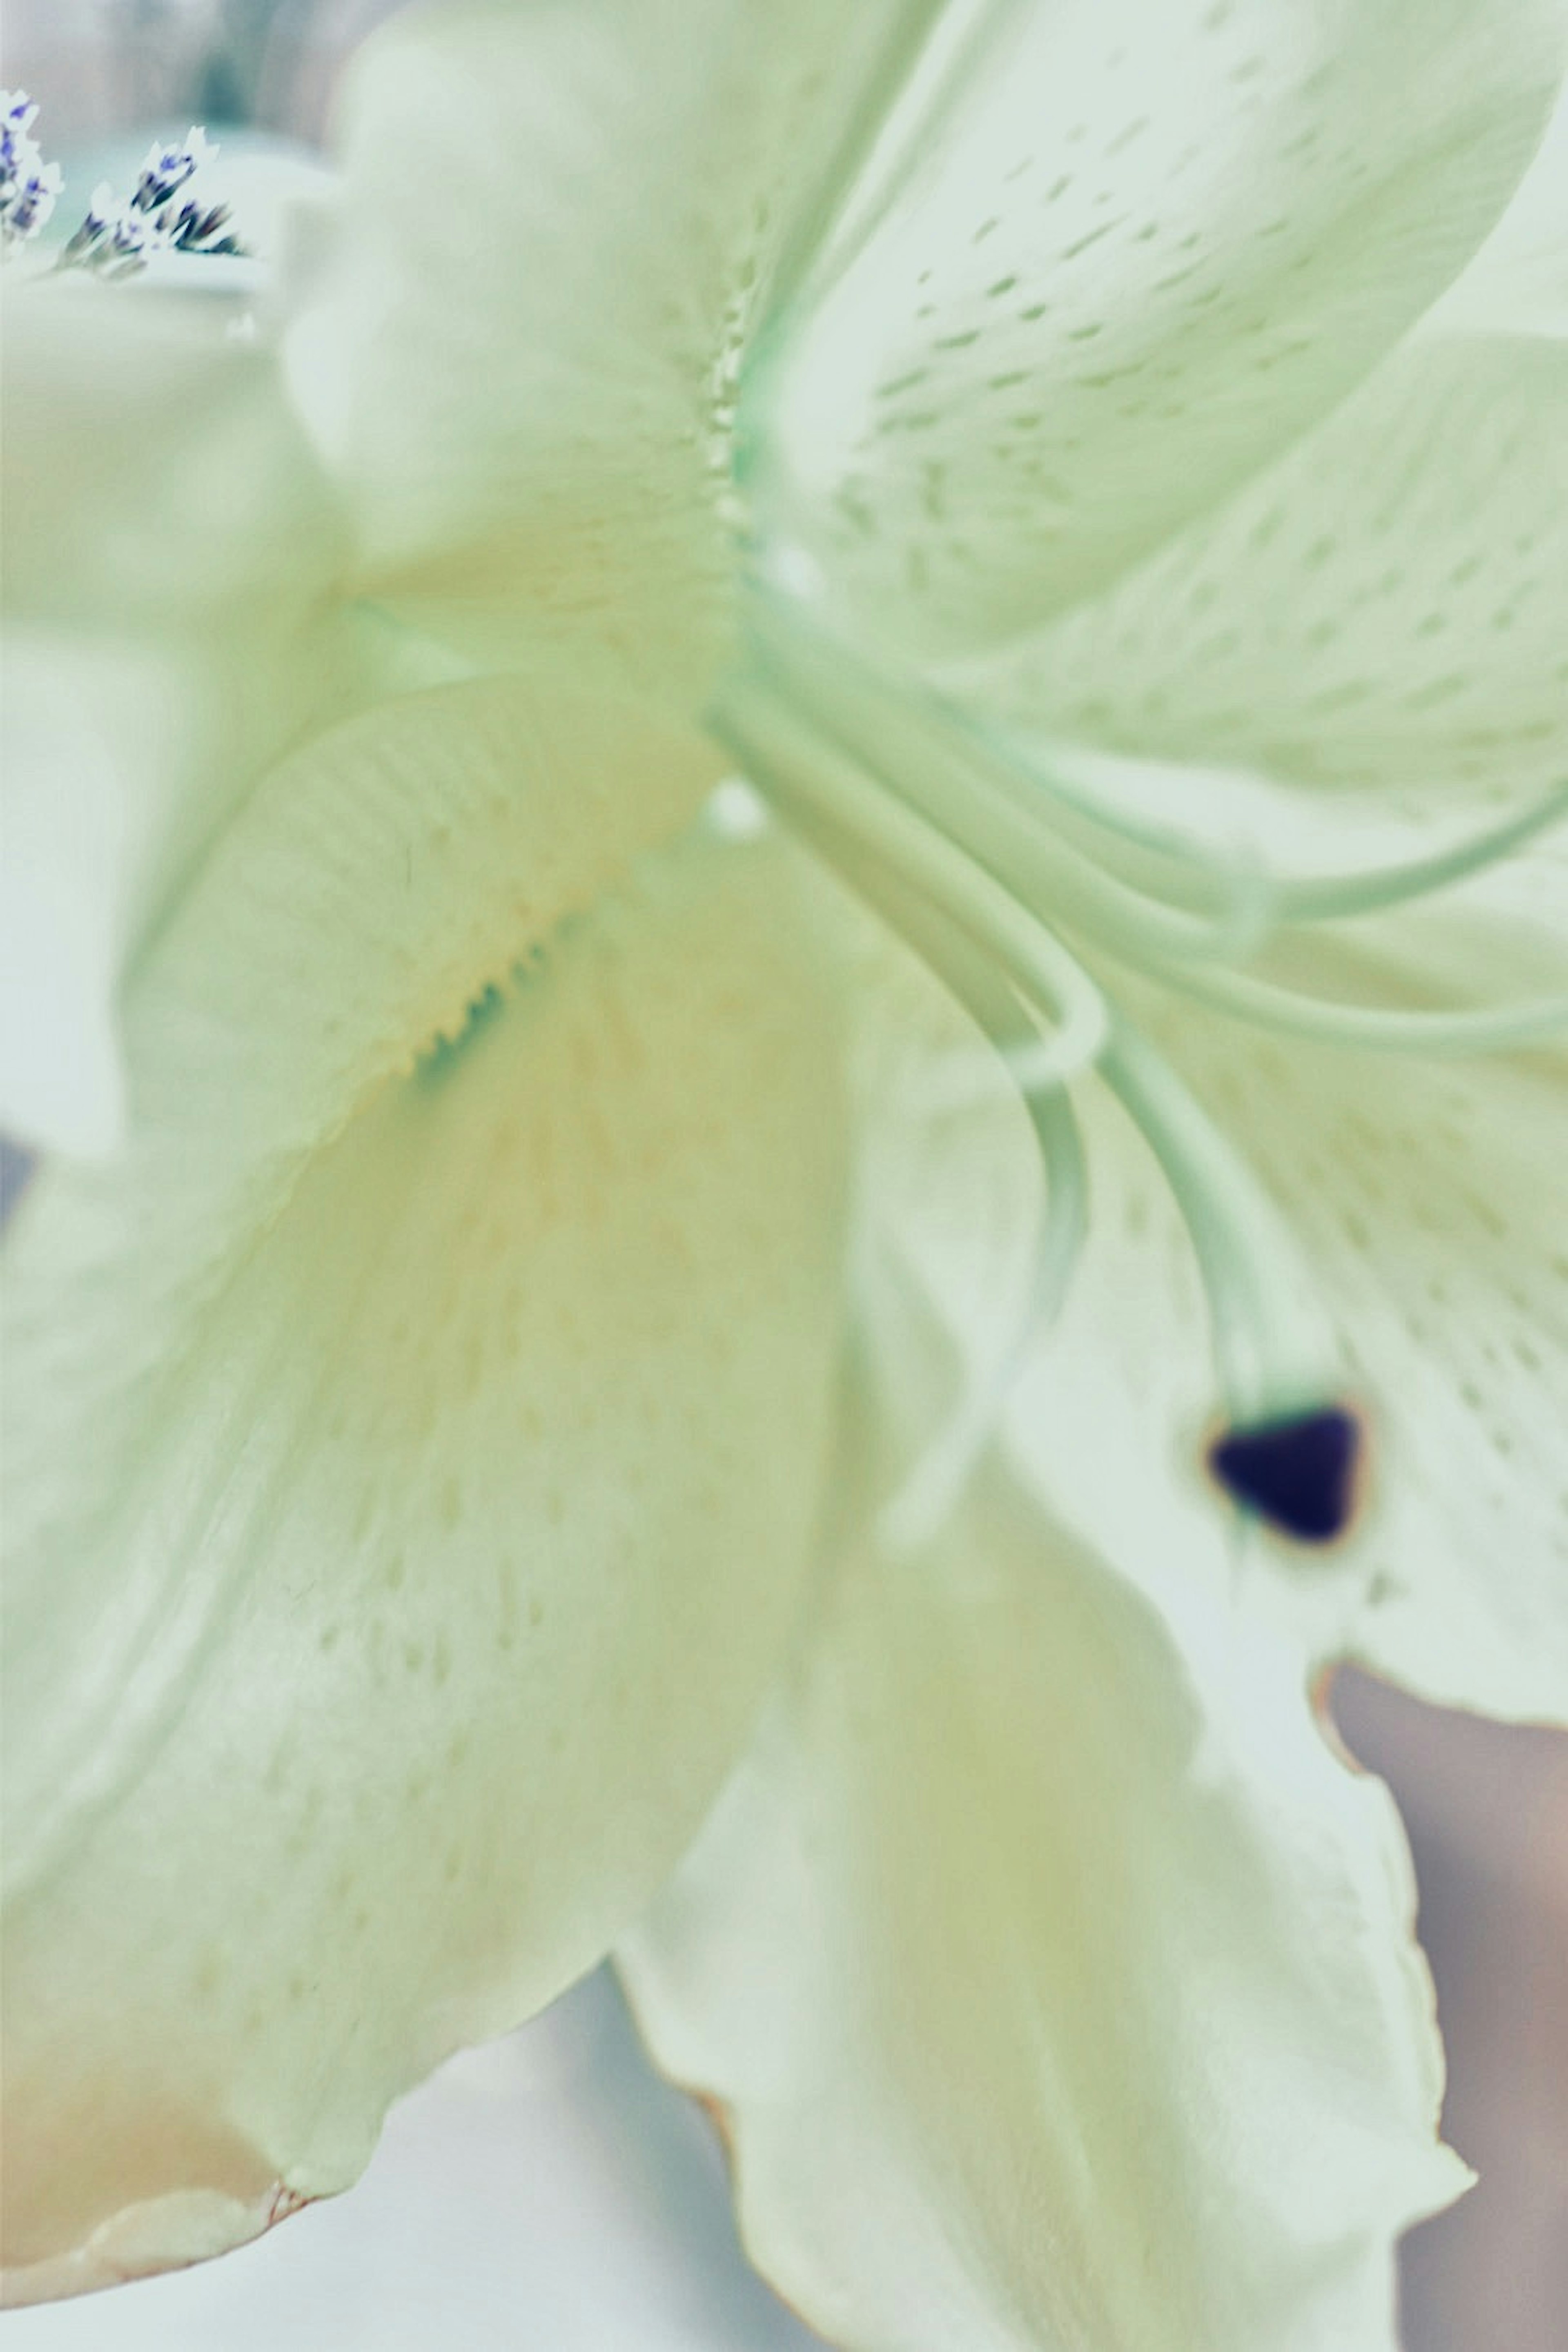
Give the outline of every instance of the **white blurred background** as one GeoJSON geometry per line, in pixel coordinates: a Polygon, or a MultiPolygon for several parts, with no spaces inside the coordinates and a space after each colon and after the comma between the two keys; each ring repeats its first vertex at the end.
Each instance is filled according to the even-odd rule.
{"type": "MultiPolygon", "coordinates": [[[[6,2316],[2,2352],[805,2352],[816,2342],[749,2273],[734,2240],[721,2155],[704,2117],[649,2073],[611,1979],[601,1974],[509,2041],[458,2060],[395,2112],[367,2179],[351,2197],[311,2210],[222,2263],[85,2301],[6,2316]]],[[[1336,1709],[1350,1746],[1392,1783],[1409,1826],[1421,1887],[1421,1930],[1432,1961],[1450,2058],[1448,2135],[1481,2174],[1480,2185],[1455,2211],[1415,2232],[1405,2250],[1404,2310],[1407,2352],[1563,2352],[1568,2344],[1568,1738],[1441,1715],[1350,1675],[1340,1682],[1336,1709]]],[[[6,0],[3,77],[44,102],[47,152],[82,151],[119,135],[247,123],[313,142],[323,135],[341,61],[394,0],[6,0]]]]}
{"type": "Polygon", "coordinates": [[[748,2270],[735,2243],[719,2147],[700,2110],[658,2081],[642,2063],[630,2022],[608,1973],[601,1972],[522,2033],[458,2059],[395,2112],[370,2170],[351,2196],[304,2211],[253,2245],[197,2270],[0,2319],[4,2352],[810,2352],[818,2345],[748,2270]]]}

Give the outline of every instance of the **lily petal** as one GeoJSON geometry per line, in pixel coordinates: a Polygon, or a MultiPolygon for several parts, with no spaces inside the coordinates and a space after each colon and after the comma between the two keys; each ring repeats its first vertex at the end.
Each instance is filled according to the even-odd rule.
{"type": "Polygon", "coordinates": [[[1102,599],[964,677],[994,718],[1026,733],[1091,744],[1150,762],[1135,814],[1175,835],[1251,853],[1269,870],[1349,866],[1401,843],[1413,851],[1506,816],[1568,780],[1568,657],[1564,655],[1568,562],[1568,341],[1550,334],[1436,331],[1418,333],[1324,424],[1217,516],[1194,527],[1102,599]]]}
{"type": "MultiPolygon", "coordinates": [[[[920,1554],[890,1559],[858,1519],[842,1536],[814,1637],[678,1876],[617,1956],[658,2063],[716,2102],[732,2146],[742,2225],[754,2260],[817,2330],[854,2352],[922,2352],[938,2344],[1019,2352],[1046,2344],[1128,2352],[1393,2352],[1394,2234],[1457,2192],[1463,2170],[1434,2139],[1440,2071],[1428,1982],[1409,1931],[1414,1886],[1387,1793],[1331,1758],[1310,1717],[1289,1653],[1214,1613],[1184,1653],[1152,1608],[1037,1507],[993,1461],[942,1537],[920,1554]]],[[[918,1326],[898,1339],[904,1371],[921,1349],[918,1326]]]]}
{"type": "Polygon", "coordinates": [[[1562,226],[1568,205],[1568,89],[1565,86],[1541,148],[1495,231],[1434,313],[1430,323],[1445,331],[1461,327],[1504,332],[1535,332],[1568,336],[1568,256],[1562,226]]]}
{"type": "MultiPolygon", "coordinates": [[[[1072,782],[1072,810],[1096,814],[1113,858],[1165,844],[1156,872],[1245,898],[1255,885],[1265,940],[1248,953],[1164,967],[1163,994],[1123,969],[1110,982],[1191,1083],[1288,1214],[1310,1279],[1342,1336],[1347,1381],[1373,1414],[1374,1510],[1342,1561],[1282,1570],[1318,1654],[1349,1649],[1432,1697],[1523,1717],[1568,1717],[1562,1428],[1568,1420],[1568,1314],[1552,1170],[1568,1149],[1563,1059],[1549,1039],[1568,1026],[1567,874],[1560,847],[1568,755],[1563,579],[1568,576],[1567,347],[1558,335],[1435,327],[1421,333],[1280,466],[1095,604],[963,679],[1072,782]],[[1556,810],[1557,828],[1510,842],[1501,827],[1556,810]],[[1447,1046],[1487,1041],[1496,1052],[1439,1059],[1447,1046]],[[1095,745],[1098,760],[1060,753],[1061,742],[1095,745]],[[1441,887],[1412,888],[1424,859],[1441,887]]],[[[1178,1356],[1194,1303],[1154,1307],[1185,1247],[1171,1216],[1129,1258],[1124,1312],[1142,1285],[1178,1356]]],[[[1173,1432],[1202,1416],[1190,1381],[1166,1402],[1173,1432]]]]}
{"type": "Polygon", "coordinates": [[[504,0],[407,11],[367,45],[348,84],[342,117],[346,198],[303,276],[292,349],[295,384],[334,471],[358,501],[364,592],[448,642],[502,664],[514,660],[520,617],[559,665],[610,664],[651,691],[700,705],[727,636],[736,515],[731,481],[737,371],[746,341],[822,231],[934,8],[934,1],[696,0],[675,15],[629,0],[553,0],[521,10],[504,0]]]}
{"type": "MultiPolygon", "coordinates": [[[[1563,1478],[1568,1412],[1568,1265],[1555,1171],[1568,1159],[1568,1056],[1562,1050],[1440,1061],[1412,1052],[1370,1052],[1302,1033],[1269,1038],[1238,1019],[1164,1010],[1145,1008],[1169,1055],[1285,1213],[1321,1304],[1340,1333],[1351,1391],[1369,1411],[1373,1460],[1368,1523],[1342,1564],[1273,1563],[1315,1650],[1350,1654],[1430,1698],[1501,1717],[1568,1723],[1568,1499],[1563,1478]]],[[[1385,926],[1378,951],[1340,952],[1330,979],[1394,1000],[1420,966],[1394,957],[1385,926]]],[[[1513,904],[1490,927],[1477,924],[1467,944],[1475,967],[1506,974],[1530,943],[1529,928],[1513,904]]],[[[1463,973],[1457,922],[1434,932],[1432,962],[1463,973]]],[[[1560,935],[1568,869],[1556,866],[1558,982],[1568,979],[1560,935]]]]}
{"type": "Polygon", "coordinates": [[[1152,11],[1132,0],[1075,0],[1047,10],[976,11],[976,39],[953,45],[947,87],[917,89],[929,110],[889,135],[886,195],[868,202],[811,329],[786,349],[779,380],[757,386],[758,424],[778,433],[777,532],[800,539],[864,618],[898,644],[948,653],[1005,638],[1092,593],[1255,472],[1342,399],[1448,284],[1497,220],[1540,138],[1563,72],[1564,11],[1552,0],[1496,15],[1462,0],[1429,6],[1190,0],[1152,11]]]}
{"type": "Polygon", "coordinates": [[[5,468],[5,745],[8,801],[0,977],[0,1119],[33,1142],[73,1150],[108,1148],[124,1108],[113,996],[124,964],[247,787],[329,690],[335,644],[324,607],[341,551],[331,504],[265,344],[231,336],[237,306],[219,297],[132,296],[47,279],[17,289],[7,303],[5,468]]]}
{"type": "MultiPolygon", "coordinates": [[[[138,978],[126,1011],[138,1112],[132,1148],[102,1168],[45,1171],[16,1220],[7,1300],[6,1862],[6,2258],[14,2296],[58,2294],[217,2251],[359,2171],[388,2101],[455,2046],[514,2023],[594,1960],[668,1870],[742,1741],[797,1608],[837,1351],[842,1136],[834,961],[782,850],[698,841],[668,852],[479,1003],[466,1033],[397,1064],[386,1035],[435,988],[403,898],[447,931],[451,889],[473,910],[472,872],[505,848],[496,744],[438,698],[445,725],[422,740],[418,697],[402,715],[405,769],[371,792],[343,754],[254,798],[138,978]],[[400,791],[445,742],[448,788],[419,832],[397,829],[400,791]]],[[[593,779],[578,764],[567,798],[593,835],[593,779]]],[[[537,881],[560,880],[543,837],[537,881]]]]}

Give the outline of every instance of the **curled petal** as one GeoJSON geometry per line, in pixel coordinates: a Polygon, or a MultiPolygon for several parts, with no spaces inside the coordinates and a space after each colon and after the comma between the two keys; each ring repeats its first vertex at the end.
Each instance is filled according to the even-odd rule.
{"type": "Polygon", "coordinates": [[[327,610],[342,549],[331,501],[264,342],[231,337],[237,306],[221,297],[109,299],[104,289],[46,280],[19,288],[6,308],[5,743],[8,801],[0,971],[0,1118],[29,1140],[69,1150],[107,1149],[122,1123],[124,1102],[115,1000],[121,975],[175,889],[267,763],[338,687],[339,642],[327,610]]]}
{"type": "MultiPolygon", "coordinates": [[[[1458,2190],[1463,2172],[1435,2141],[1439,2071],[1429,1987],[1409,1931],[1413,1890],[1397,1819],[1384,1790],[1348,1773],[1319,1738],[1289,1654],[1210,1613],[1187,1643],[992,1462],[940,1538],[916,1557],[881,1553],[851,1496],[821,1620],[692,1852],[618,1958],[658,2062],[720,2105],[733,2147],[741,2221],[752,2257],[816,2328],[850,2352],[921,2352],[934,2343],[1012,2352],[1048,2343],[1152,2352],[1198,2342],[1219,2352],[1393,2352],[1394,2235],[1458,2190]]],[[[898,1368],[879,1365],[880,1396],[910,1399],[921,1326],[888,1322],[898,1368]]]]}

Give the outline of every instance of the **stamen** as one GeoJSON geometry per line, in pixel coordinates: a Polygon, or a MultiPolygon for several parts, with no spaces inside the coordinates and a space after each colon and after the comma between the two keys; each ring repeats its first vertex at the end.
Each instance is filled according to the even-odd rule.
{"type": "MultiPolygon", "coordinates": [[[[1050,744],[1045,759],[1005,737],[989,749],[1016,802],[1039,824],[1048,824],[1087,853],[1103,871],[1109,856],[1121,858],[1116,878],[1142,902],[1208,915],[1216,908],[1244,940],[1237,953],[1265,939],[1276,922],[1276,882],[1244,839],[1206,847],[1189,831],[1152,821],[1117,805],[1108,795],[1112,779],[1148,763],[1064,743],[1050,744]]],[[[1233,772],[1205,770],[1211,777],[1233,772]]]]}
{"type": "Polygon", "coordinates": [[[850,656],[805,619],[796,600],[766,584],[757,587],[754,626],[767,668],[787,681],[862,764],[1006,886],[1033,913],[1085,933],[1124,962],[1262,1026],[1367,1048],[1458,1055],[1528,1048],[1555,1038],[1568,1026],[1568,992],[1515,1004],[1425,1011],[1348,1005],[1307,997],[1234,970],[1284,926],[1376,911],[1453,885],[1544,833],[1568,815],[1568,782],[1555,787],[1529,810],[1429,856],[1342,876],[1279,877],[1237,854],[1222,860],[1174,835],[1111,812],[1067,781],[1024,760],[1012,744],[981,738],[965,712],[912,681],[884,677],[868,662],[850,656]],[[1076,835],[1109,835],[1168,869],[1155,884],[1106,869],[1103,842],[1089,849],[1076,835]]]}
{"type": "MultiPolygon", "coordinates": [[[[1189,994],[1266,1028],[1363,1048],[1458,1056],[1529,1048],[1552,1040],[1568,1029],[1568,992],[1508,1005],[1414,1009],[1342,1003],[1316,998],[1223,966],[1225,954],[1182,955],[1161,935],[1155,953],[1165,978],[1189,994]]],[[[1290,924],[1343,919],[1390,908],[1454,886],[1556,827],[1568,814],[1568,783],[1560,783],[1519,814],[1425,857],[1349,873],[1290,878],[1237,866],[1230,878],[1243,891],[1251,881],[1258,920],[1235,961],[1261,945],[1270,930],[1290,924]]],[[[1200,882],[1212,888],[1222,867],[1181,840],[1090,805],[1079,793],[1067,793],[1068,808],[1145,851],[1189,864],[1194,888],[1176,894],[1190,903],[1200,882]]],[[[1125,930],[1108,927],[1091,909],[1087,921],[1113,953],[1127,955],[1125,930]]],[[[1149,970],[1148,954],[1131,958],[1149,970]]]]}
{"type": "Polygon", "coordinates": [[[1099,1064],[1101,1074],[1150,1143],[1192,1239],[1209,1305],[1211,1327],[1228,1422],[1237,1429],[1301,1418],[1327,1409],[1339,1385],[1331,1335],[1280,1217],[1260,1185],[1154,1047],[1120,1018],[1099,1064]]]}
{"type": "Polygon", "coordinates": [[[1005,751],[979,738],[965,714],[910,679],[889,677],[806,624],[795,599],[766,586],[759,589],[753,625],[759,647],[758,667],[795,693],[870,772],[976,858],[1037,913],[1091,933],[1127,961],[1159,973],[1173,961],[1237,958],[1251,950],[1272,927],[1272,901],[1260,876],[1239,868],[1213,876],[1215,913],[1198,917],[1151,899],[1106,869],[1100,856],[1081,847],[1052,815],[1052,788],[1005,751]]]}
{"type": "MultiPolygon", "coordinates": [[[[894,1555],[910,1554],[931,1541],[950,1520],[992,1439],[1032,1348],[1062,1311],[1088,1227],[1088,1176],[1079,1132],[1040,1013],[1023,999],[937,907],[900,887],[870,861],[850,852],[840,866],[854,887],[888,919],[967,1010],[1013,1080],[1035,1133],[1045,1185],[1027,1288],[989,1363],[982,1364],[952,1414],[879,1513],[879,1538],[894,1555]]],[[[924,1098],[926,1108],[959,1108],[953,1072],[944,1070],[939,1097],[924,1098]]],[[[971,1102],[980,1094],[979,1073],[968,1065],[963,1074],[971,1102]]]]}
{"type": "MultiPolygon", "coordinates": [[[[939,942],[921,947],[994,1037],[1005,1026],[974,975],[973,957],[989,958],[1028,1014],[1047,1015],[1054,1026],[1037,1086],[1060,1087],[1081,1069],[1096,1065],[1154,1151],[1193,1242],[1208,1301],[1215,1359],[1230,1435],[1343,1412],[1331,1337],[1283,1223],[1265,1192],[1154,1048],[1110,1010],[1092,978],[1010,887],[1019,862],[1034,880],[1026,855],[995,866],[997,807],[977,790],[973,763],[944,770],[940,718],[935,740],[921,734],[931,705],[879,693],[878,682],[793,625],[783,643],[770,630],[750,667],[733,675],[710,720],[756,782],[907,935],[920,928],[894,900],[911,898],[964,936],[963,965],[939,942]]],[[[1012,1353],[972,1411],[966,1406],[952,1452],[962,1485],[1016,1366],[1012,1353]]],[[[917,1508],[900,1500],[894,1526],[929,1532],[933,1504],[916,1476],[917,1508]]],[[[953,1475],[944,1465],[930,1474],[937,1504],[952,1501],[953,1475]]]]}
{"type": "MultiPolygon", "coordinates": [[[[840,832],[828,847],[836,869],[913,950],[966,1009],[992,1049],[984,1069],[972,1055],[955,1055],[926,1066],[918,1108],[931,1118],[972,1108],[994,1097],[995,1064],[1012,1079],[1037,1139],[1044,1180],[1041,1219],[1023,1306],[1013,1316],[990,1363],[972,1381],[945,1428],[937,1435],[879,1516],[882,1538],[894,1551],[910,1552],[931,1540],[950,1518],[994,1432],[1030,1347],[1058,1317],[1064,1303],[1087,1226],[1088,1179],[1082,1143],[1066,1088],[1062,1044],[1039,1008],[1030,1003],[938,905],[900,883],[890,871],[840,832]]],[[[749,784],[735,779],[719,788],[709,805],[708,821],[725,840],[748,840],[769,823],[766,808],[749,784]]]]}
{"type": "Polygon", "coordinates": [[[1363,1445],[1363,1424],[1335,1394],[1338,1385],[1329,1336],[1282,1223],[1266,1194],[1152,1045],[1119,1023],[1100,1069],[1156,1153],[1197,1254],[1229,1420],[1207,1451],[1208,1466],[1226,1493],[1291,1541],[1321,1546],[1341,1537],[1353,1517],[1363,1445]]]}
{"type": "Polygon", "coordinates": [[[1568,782],[1564,781],[1520,814],[1428,856],[1360,872],[1279,881],[1276,886],[1282,912],[1291,921],[1319,921],[1379,911],[1449,887],[1498,862],[1568,818],[1568,782]]]}
{"type": "Polygon", "coordinates": [[[888,787],[872,780],[851,752],[803,719],[795,701],[754,668],[734,674],[709,719],[713,730],[736,754],[748,775],[839,864],[847,853],[885,868],[963,930],[977,948],[993,958],[1028,1003],[1044,1010],[1052,1021],[1050,1082],[1058,1084],[1096,1060],[1108,1033],[1106,1001],[1090,978],[1035,916],[965,850],[888,787]]]}
{"type": "Polygon", "coordinates": [[[1344,1533],[1354,1515],[1363,1432],[1357,1417],[1342,1405],[1330,1405],[1309,1413],[1226,1432],[1211,1445],[1207,1462],[1216,1480],[1233,1498],[1296,1542],[1311,1545],[1328,1545],[1344,1533]]]}
{"type": "Polygon", "coordinates": [[[1088,931],[1122,960],[1160,975],[1173,966],[1244,961],[1268,940],[1276,927],[1278,911],[1272,883],[1257,864],[1212,865],[1204,870],[1207,891],[1161,895],[1105,866],[1102,855],[1075,843],[1038,776],[973,743],[964,756],[970,796],[992,845],[987,863],[999,856],[1036,902],[1055,906],[1059,917],[1088,931]]]}
{"type": "Polygon", "coordinates": [[[1382,910],[1450,886],[1500,860],[1568,818],[1568,781],[1559,782],[1519,814],[1427,855],[1338,873],[1292,876],[1268,869],[1244,841],[1225,848],[1118,808],[1095,789],[1095,781],[1140,763],[1065,744],[1055,746],[1050,762],[1007,744],[1003,772],[1011,774],[1014,791],[1037,820],[1088,834],[1090,856],[1103,862],[1108,836],[1115,848],[1140,860],[1140,874],[1118,876],[1138,897],[1166,906],[1193,908],[1252,905],[1262,918],[1246,943],[1256,947],[1279,925],[1334,919],[1382,910]]]}
{"type": "Polygon", "coordinates": [[[1183,991],[1264,1029],[1373,1051],[1405,1052],[1444,1057],[1529,1051],[1568,1034],[1568,992],[1510,1005],[1428,1010],[1369,1006],[1316,998],[1241,972],[1192,971],[1175,977],[1183,991]]]}

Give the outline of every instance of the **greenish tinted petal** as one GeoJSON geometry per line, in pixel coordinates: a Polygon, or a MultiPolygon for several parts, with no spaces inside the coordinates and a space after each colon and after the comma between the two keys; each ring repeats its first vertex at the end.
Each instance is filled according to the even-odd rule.
{"type": "Polygon", "coordinates": [[[549,0],[522,9],[496,0],[409,11],[366,47],[342,108],[345,202],[304,278],[293,341],[294,379],[335,471],[357,499],[365,591],[487,659],[513,661],[520,625],[577,667],[608,662],[669,698],[703,699],[729,625],[735,380],[749,334],[812,244],[931,12],[931,1],[700,0],[673,14],[629,0],[549,0]]]}
{"type": "Polygon", "coordinates": [[[1540,150],[1494,233],[1438,307],[1430,323],[1445,331],[1464,327],[1497,332],[1568,335],[1568,243],[1563,226],[1568,215],[1568,89],[1564,88],[1540,150]]]}
{"type": "MultiPolygon", "coordinates": [[[[258,1070],[298,1014],[287,927],[237,1008],[227,973],[167,944],[140,977],[128,1013],[142,1117],[124,1158],[40,1180],[14,1230],[7,1338],[6,2257],[16,2294],[59,2293],[216,2251],[359,2170],[388,2100],[457,2044],[511,2024],[592,1961],[668,1871],[733,1755],[796,1612],[837,1348],[842,1143],[834,956],[782,852],[696,844],[663,856],[477,1009],[466,1037],[377,1082],[323,1125],[318,1074],[298,1035],[298,1129],[315,1138],[287,1164],[273,1103],[258,1142],[258,1070]]],[[[341,793],[342,881],[377,911],[376,847],[341,793]]],[[[291,871],[279,842],[236,926],[291,871]]],[[[320,1028],[359,1016],[353,996],[319,994],[320,1028]]],[[[309,911],[321,851],[293,876],[309,911]]]]}
{"type": "Polygon", "coordinates": [[[995,10],[973,77],[922,136],[912,129],[902,178],[874,231],[846,261],[778,379],[757,389],[777,442],[776,530],[804,541],[838,593],[896,641],[949,652],[1016,632],[1081,599],[1242,482],[1342,397],[1460,270],[1501,211],[1542,131],[1562,73],[1564,20],[1557,0],[1494,12],[1460,0],[1414,9],[1398,1],[1189,0],[1152,9],[1142,0],[1075,0],[1046,10],[995,10]]]}
{"type": "Polygon", "coordinates": [[[1135,809],[1143,821],[1286,870],[1323,870],[1425,848],[1517,811],[1568,774],[1568,343],[1553,336],[1432,331],[1415,336],[1318,430],[1216,517],[1195,526],[1100,602],[966,673],[962,685],[1021,731],[1095,745],[1149,762],[1135,809]]]}
{"type": "MultiPolygon", "coordinates": [[[[1185,1654],[1151,1609],[992,1463],[936,1543],[890,1559],[858,1521],[844,1528],[814,1634],[693,1850],[618,1957],[658,2063],[720,2105],[733,2147],[741,2221],[752,2256],[815,2327],[848,2352],[1034,2352],[1047,2345],[1087,2352],[1393,2352],[1394,2234],[1457,2190],[1462,2169],[1435,2144],[1439,2065],[1428,1985],[1409,1932],[1413,1894],[1401,1833],[1385,1791],[1345,1770],[1321,1742],[1290,1656],[1214,1611],[1185,1654]]],[[[886,1321],[884,1376],[907,1404],[925,1327],[886,1321]]]]}
{"type": "MultiPolygon", "coordinates": [[[[962,683],[988,711],[1012,717],[1040,771],[1111,825],[1099,839],[1113,863],[1236,922],[1230,948],[1164,963],[1163,995],[1124,968],[1138,943],[1118,939],[1109,982],[1184,1073],[1288,1215],[1308,1275],[1340,1335],[1347,1387],[1371,1412],[1373,1468],[1365,1529],[1342,1555],[1307,1561],[1273,1554],[1252,1576],[1319,1656],[1351,1650],[1431,1696],[1502,1714],[1562,1720],[1568,1712],[1568,1614],[1563,1505],[1568,1332],[1554,1170],[1566,1146],[1561,1039],[1568,1009],[1567,878],[1562,858],[1568,504],[1560,339],[1434,328],[1420,334],[1284,463],[1108,597],[962,683]],[[1488,831],[1556,804],[1556,829],[1488,846],[1488,831]],[[1408,895],[1418,863],[1448,858],[1441,887],[1408,895]]],[[[1142,1399],[1142,1452],[1196,1464],[1206,1411],[1203,1304],[1181,1227],[1153,1165],[1135,1182],[1132,1139],[1110,1135],[1092,1157],[1100,1209],[1089,1276],[1024,1392],[1018,1441],[1048,1455],[1051,1491],[1104,1541],[1122,1505],[1074,1451],[1089,1443],[1084,1383],[1109,1413],[1117,1380],[1142,1399]],[[1148,1360],[1094,1375],[1089,1364],[1125,1356],[1118,1324],[1138,1331],[1148,1360]],[[1138,1229],[1116,1240],[1120,1198],[1138,1229]]],[[[1194,1493],[1167,1507],[1194,1566],[1204,1557],[1194,1493]]]]}
{"type": "MultiPolygon", "coordinates": [[[[1272,1561],[1289,1603],[1318,1648],[1345,1649],[1428,1696],[1496,1715],[1568,1722],[1568,1268],[1557,1171],[1568,1157],[1568,1057],[1562,1049],[1448,1061],[1358,1050],[1306,1034],[1269,1038],[1247,1023],[1149,1003],[1145,1013],[1170,1053],[1286,1213],[1322,1301],[1340,1332],[1351,1388],[1372,1415],[1373,1472],[1367,1526],[1342,1565],[1272,1561]]],[[[1555,896],[1555,943],[1516,888],[1492,919],[1351,927],[1318,952],[1324,985],[1335,994],[1392,1001],[1436,975],[1458,987],[1468,970],[1496,987],[1552,956],[1559,985],[1568,984],[1563,923],[1568,873],[1559,862],[1542,878],[1555,896]]]]}
{"type": "Polygon", "coordinates": [[[165,296],[46,280],[18,288],[7,304],[5,464],[5,760],[8,807],[3,909],[4,1120],[16,1132],[64,1149],[105,1148],[123,1109],[113,995],[123,963],[258,771],[331,689],[340,648],[325,611],[339,550],[331,506],[264,343],[232,337],[237,306],[225,298],[165,296]]]}

